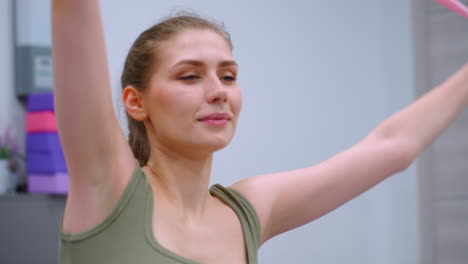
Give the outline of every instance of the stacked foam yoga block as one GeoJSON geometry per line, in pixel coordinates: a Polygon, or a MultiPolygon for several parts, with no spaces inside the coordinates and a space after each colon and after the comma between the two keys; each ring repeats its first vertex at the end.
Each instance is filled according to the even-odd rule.
{"type": "Polygon", "coordinates": [[[52,92],[36,93],[28,95],[28,111],[26,115],[26,153],[28,176],[28,191],[31,193],[68,194],[69,180],[66,165],[58,134],[54,111],[53,96],[52,92]]]}

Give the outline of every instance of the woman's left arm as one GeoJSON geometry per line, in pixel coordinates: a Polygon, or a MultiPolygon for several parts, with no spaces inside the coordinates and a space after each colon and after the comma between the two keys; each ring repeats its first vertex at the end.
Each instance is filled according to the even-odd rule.
{"type": "Polygon", "coordinates": [[[468,62],[459,70],[443,83],[429,92],[411,105],[387,119],[369,134],[367,140],[390,140],[399,142],[400,145],[404,146],[405,154],[404,160],[408,166],[416,159],[418,155],[436,139],[457,117],[468,105],[468,62]]]}
{"type": "Polygon", "coordinates": [[[389,176],[405,169],[416,159],[419,154],[435,140],[468,105],[468,64],[465,64],[462,68],[441,84],[404,109],[388,118],[378,126],[366,137],[354,146],[319,164],[311,167],[290,171],[261,175],[245,179],[230,186],[244,195],[254,206],[260,219],[261,229],[261,243],[277,235],[305,224],[327,213],[372,187],[389,176]]]}

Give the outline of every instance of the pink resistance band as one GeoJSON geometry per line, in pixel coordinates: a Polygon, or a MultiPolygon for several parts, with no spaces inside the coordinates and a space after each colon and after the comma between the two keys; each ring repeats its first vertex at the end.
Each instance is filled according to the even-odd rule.
{"type": "Polygon", "coordinates": [[[467,19],[468,19],[468,7],[467,7],[462,3],[458,0],[434,0],[437,2],[451,10],[457,13],[467,19]]]}

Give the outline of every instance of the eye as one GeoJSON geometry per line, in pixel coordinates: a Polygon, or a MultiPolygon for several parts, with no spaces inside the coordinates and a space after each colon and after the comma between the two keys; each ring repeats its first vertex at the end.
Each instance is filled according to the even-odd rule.
{"type": "Polygon", "coordinates": [[[189,80],[193,80],[201,78],[200,77],[196,75],[188,75],[184,76],[178,78],[181,80],[187,80],[185,81],[189,80]]]}
{"type": "Polygon", "coordinates": [[[221,78],[223,81],[232,82],[236,81],[236,78],[233,76],[228,75],[224,76],[221,78]]]}

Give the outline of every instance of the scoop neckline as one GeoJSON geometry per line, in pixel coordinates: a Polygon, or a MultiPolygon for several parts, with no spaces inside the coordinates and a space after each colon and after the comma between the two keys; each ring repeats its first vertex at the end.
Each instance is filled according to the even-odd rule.
{"type": "MultiPolygon", "coordinates": [[[[153,192],[151,186],[147,183],[146,205],[144,226],[145,234],[147,240],[152,247],[162,254],[166,256],[182,263],[183,264],[202,264],[200,263],[177,254],[161,245],[157,240],[154,234],[152,222],[153,222],[153,201],[154,197],[153,192]]],[[[227,204],[236,214],[241,224],[244,241],[244,246],[246,249],[247,259],[247,263],[249,263],[250,254],[251,254],[247,246],[247,242],[246,233],[248,226],[241,221],[238,210],[230,205],[224,198],[216,194],[216,192],[212,192],[212,187],[219,185],[217,184],[210,186],[210,192],[227,204]]]]}

